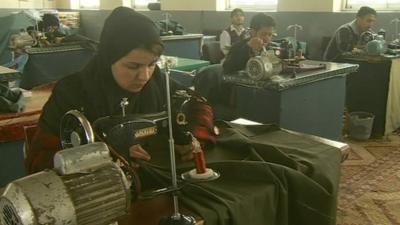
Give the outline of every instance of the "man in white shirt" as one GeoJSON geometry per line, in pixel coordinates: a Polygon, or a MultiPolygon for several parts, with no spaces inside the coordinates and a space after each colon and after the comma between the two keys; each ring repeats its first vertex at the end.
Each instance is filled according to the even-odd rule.
{"type": "Polygon", "coordinates": [[[244,22],[245,18],[243,10],[239,8],[236,8],[231,11],[231,25],[225,29],[224,29],[220,35],[220,47],[225,56],[227,55],[231,46],[236,43],[250,36],[249,35],[248,28],[247,30],[244,26],[244,22]]]}

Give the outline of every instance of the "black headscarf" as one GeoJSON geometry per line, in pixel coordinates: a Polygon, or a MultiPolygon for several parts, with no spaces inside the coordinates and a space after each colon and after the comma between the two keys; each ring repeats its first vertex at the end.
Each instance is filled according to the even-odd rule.
{"type": "Polygon", "coordinates": [[[117,115],[121,113],[120,103],[122,98],[128,98],[129,104],[127,107],[127,113],[155,113],[163,110],[165,106],[165,91],[164,78],[157,66],[152,77],[139,93],[131,93],[121,88],[114,79],[111,70],[111,65],[134,49],[150,46],[156,43],[161,43],[158,29],[154,22],[145,16],[140,14],[129,8],[123,7],[118,7],[112,11],[111,15],[106,20],[101,34],[98,54],[92,59],[82,72],[66,77],[59,81],[56,86],[51,97],[45,106],[40,122],[41,127],[54,133],[58,133],[60,119],[68,110],[75,109],[83,110],[86,117],[92,122],[101,117],[111,115],[117,115]]]}

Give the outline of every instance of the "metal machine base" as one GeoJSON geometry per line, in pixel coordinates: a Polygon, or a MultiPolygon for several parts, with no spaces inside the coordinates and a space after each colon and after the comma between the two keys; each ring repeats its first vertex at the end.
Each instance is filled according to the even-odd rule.
{"type": "Polygon", "coordinates": [[[159,225],[194,225],[196,224],[196,220],[192,216],[188,216],[180,214],[178,215],[180,216],[173,215],[169,217],[165,217],[160,220],[159,225]]]}

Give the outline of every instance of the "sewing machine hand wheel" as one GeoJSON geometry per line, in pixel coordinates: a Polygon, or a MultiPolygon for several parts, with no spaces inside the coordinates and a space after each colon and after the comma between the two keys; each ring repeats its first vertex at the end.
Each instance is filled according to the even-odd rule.
{"type": "Polygon", "coordinates": [[[60,125],[60,134],[61,144],[63,149],[80,146],[86,144],[95,142],[94,133],[90,124],[86,117],[78,110],[70,110],[62,117],[60,125]]]}

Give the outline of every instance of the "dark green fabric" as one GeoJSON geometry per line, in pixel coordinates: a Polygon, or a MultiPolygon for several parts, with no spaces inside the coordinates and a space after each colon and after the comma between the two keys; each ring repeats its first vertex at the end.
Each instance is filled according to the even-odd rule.
{"type": "MultiPolygon", "coordinates": [[[[222,132],[214,148],[206,151],[207,165],[222,174],[220,178],[211,182],[197,183],[191,183],[180,181],[182,188],[179,193],[180,199],[185,205],[201,215],[205,220],[207,225],[269,225],[335,225],[336,202],[340,171],[340,150],[318,142],[283,131],[274,126],[267,125],[253,126],[244,126],[227,123],[219,123],[222,132]]],[[[168,144],[164,142],[156,141],[149,143],[146,147],[152,155],[152,161],[142,164],[141,174],[144,187],[162,183],[168,187],[170,180],[168,144]]],[[[178,175],[194,166],[192,162],[178,164],[178,175]]]]}

